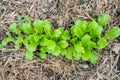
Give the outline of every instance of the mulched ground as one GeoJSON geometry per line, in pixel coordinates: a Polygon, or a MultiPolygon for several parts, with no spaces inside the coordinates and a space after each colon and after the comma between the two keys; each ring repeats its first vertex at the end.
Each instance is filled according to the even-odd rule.
{"type": "MultiPolygon", "coordinates": [[[[78,61],[73,61],[75,60],[70,61],[61,56],[57,57],[55,57],[51,55],[49,55],[47,60],[42,60],[38,57],[36,56],[35,55],[34,60],[30,61],[25,60],[24,53],[25,49],[16,50],[13,48],[13,44],[12,43],[8,44],[6,48],[0,51],[0,80],[120,80],[120,37],[115,40],[109,40],[110,44],[107,48],[98,52],[99,56],[99,60],[97,64],[98,65],[93,65],[88,62],[78,61]]],[[[31,20],[37,19],[48,19],[52,24],[54,28],[61,26],[67,29],[78,19],[91,20],[91,17],[93,17],[93,15],[98,16],[103,13],[108,13],[111,17],[111,18],[110,22],[106,28],[106,29],[110,29],[116,25],[120,26],[120,0],[0,0],[0,43],[2,39],[6,37],[5,32],[8,31],[9,24],[15,21],[18,14],[22,16],[27,15],[29,15],[31,20]]]]}

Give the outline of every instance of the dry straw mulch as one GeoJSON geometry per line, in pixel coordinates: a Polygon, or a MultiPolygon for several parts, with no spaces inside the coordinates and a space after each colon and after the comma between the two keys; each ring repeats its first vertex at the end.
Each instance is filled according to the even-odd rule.
{"type": "MultiPolygon", "coordinates": [[[[88,62],[78,61],[71,60],[73,61],[66,60],[63,56],[56,57],[49,55],[47,60],[42,60],[37,56],[34,57],[34,60],[30,61],[25,60],[24,54],[25,50],[24,49],[16,50],[13,48],[13,44],[12,43],[8,44],[6,48],[0,51],[0,80],[120,80],[120,57],[119,59],[120,53],[120,37],[113,41],[109,40],[110,44],[107,48],[98,52],[99,56],[99,61],[96,65],[92,65],[88,62]]],[[[31,20],[38,19],[36,18],[43,19],[48,19],[52,24],[54,28],[61,26],[67,29],[69,29],[70,26],[74,24],[74,22],[78,19],[90,20],[94,16],[92,15],[98,16],[103,13],[108,13],[111,17],[111,18],[110,22],[106,28],[106,29],[110,29],[112,27],[116,25],[120,26],[120,0],[0,0],[0,42],[5,36],[6,38],[5,32],[8,31],[8,26],[9,28],[10,23],[15,22],[18,14],[22,16],[27,15],[25,14],[29,15],[31,20]]]]}

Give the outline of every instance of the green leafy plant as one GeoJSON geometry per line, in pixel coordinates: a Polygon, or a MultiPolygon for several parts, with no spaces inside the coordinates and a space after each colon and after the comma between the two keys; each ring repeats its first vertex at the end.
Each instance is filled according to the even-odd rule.
{"type": "Polygon", "coordinates": [[[91,22],[89,21],[81,20],[77,20],[73,26],[68,30],[64,30],[62,27],[56,28],[58,29],[53,29],[49,21],[47,20],[42,20],[36,19],[35,21],[31,22],[28,16],[26,15],[22,21],[22,19],[20,15],[18,15],[18,22],[15,23],[15,22],[11,24],[9,28],[10,32],[6,32],[7,38],[5,38],[3,39],[1,44],[0,45],[0,49],[4,48],[9,42],[13,42],[15,45],[15,49],[18,49],[22,47],[23,46],[25,47],[26,51],[25,55],[26,59],[31,60],[33,59],[35,50],[39,51],[39,57],[40,55],[41,59],[45,59],[47,58],[47,54],[51,54],[55,56],[59,56],[60,55],[64,56],[68,59],[80,60],[81,59],[84,61],[89,61],[93,64],[96,64],[98,60],[98,56],[97,51],[98,50],[102,49],[109,45],[109,41],[108,43],[107,39],[113,39],[120,36],[120,28],[116,26],[117,27],[114,27],[110,30],[105,31],[104,36],[103,33],[104,28],[108,23],[110,18],[109,15],[105,13],[98,17],[98,20],[94,20],[94,18],[91,22]],[[16,34],[18,36],[14,38],[12,35],[12,34],[16,34]]]}

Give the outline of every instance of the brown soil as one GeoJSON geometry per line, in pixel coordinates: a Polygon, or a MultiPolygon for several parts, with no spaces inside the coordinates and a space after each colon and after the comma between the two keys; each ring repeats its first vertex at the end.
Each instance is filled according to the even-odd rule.
{"type": "MultiPolygon", "coordinates": [[[[98,52],[99,56],[99,60],[97,64],[98,65],[93,65],[88,62],[78,61],[73,61],[75,60],[70,61],[61,56],[57,57],[51,56],[53,55],[48,55],[48,59],[46,60],[42,60],[38,57],[36,56],[35,55],[34,60],[30,61],[25,60],[24,54],[25,50],[23,49],[17,50],[13,48],[13,44],[8,44],[7,47],[0,51],[0,80],[120,80],[120,47],[120,37],[115,40],[109,40],[110,44],[107,48],[98,52]]],[[[91,20],[91,17],[94,15],[98,16],[103,13],[108,13],[111,17],[111,18],[110,22],[106,28],[106,29],[110,29],[116,25],[120,26],[120,0],[0,0],[0,42],[5,36],[6,38],[5,32],[8,31],[8,26],[9,28],[10,23],[15,22],[18,14],[22,16],[27,15],[25,14],[29,15],[31,20],[38,19],[36,18],[43,19],[48,19],[52,24],[54,28],[61,26],[67,29],[78,19],[91,20]]]]}

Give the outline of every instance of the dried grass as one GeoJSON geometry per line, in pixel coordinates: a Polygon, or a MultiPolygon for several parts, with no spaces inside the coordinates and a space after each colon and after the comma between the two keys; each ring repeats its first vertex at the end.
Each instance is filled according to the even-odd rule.
{"type": "MultiPolygon", "coordinates": [[[[103,50],[98,52],[100,58],[98,64],[94,66],[94,65],[89,64],[89,62],[77,61],[72,60],[72,61],[67,60],[63,57],[59,56],[60,57],[56,57],[49,55],[47,60],[43,60],[39,59],[40,58],[36,56],[35,55],[34,60],[30,61],[25,60],[24,55],[24,49],[18,50],[13,49],[13,45],[9,44],[7,48],[2,50],[0,53],[0,80],[120,80],[120,70],[117,70],[117,66],[119,60],[120,52],[116,55],[111,49],[113,44],[120,44],[119,40],[115,40],[113,41],[109,41],[111,44],[107,48],[103,50]]],[[[26,15],[25,14],[29,15],[31,20],[33,20],[37,18],[42,19],[48,19],[52,24],[55,28],[61,26],[62,26],[67,29],[78,19],[81,19],[90,20],[93,14],[98,15],[99,15],[104,12],[108,13],[111,17],[111,20],[107,28],[108,29],[116,25],[120,26],[120,1],[118,0],[1,0],[0,3],[0,40],[5,37],[5,32],[8,31],[8,27],[10,23],[16,21],[16,17],[19,13],[22,16],[26,15]]]]}

